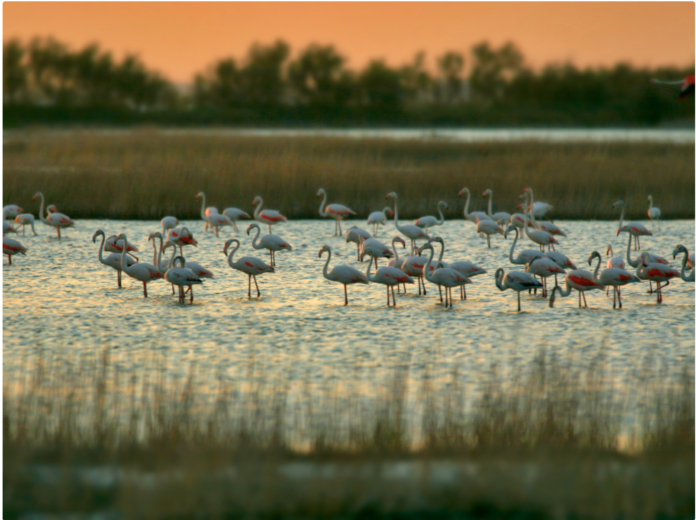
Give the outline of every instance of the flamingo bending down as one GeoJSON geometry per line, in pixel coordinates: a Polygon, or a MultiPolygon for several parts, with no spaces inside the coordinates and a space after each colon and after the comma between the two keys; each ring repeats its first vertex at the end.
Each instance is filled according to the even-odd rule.
{"type": "Polygon", "coordinates": [[[3,219],[5,220],[9,219],[11,220],[13,219],[24,211],[22,208],[17,205],[11,204],[13,205],[8,205],[3,208],[3,219]]]}
{"type": "Polygon", "coordinates": [[[588,260],[588,263],[591,267],[593,258],[598,258],[598,263],[594,273],[593,280],[600,285],[605,286],[611,285],[614,290],[614,297],[613,308],[616,309],[617,293],[618,297],[619,308],[622,308],[620,287],[630,283],[639,283],[640,279],[626,270],[618,268],[610,268],[604,269],[600,276],[598,273],[601,262],[601,256],[597,251],[593,251],[588,260]]]}
{"type": "Polygon", "coordinates": [[[398,218],[398,197],[396,192],[390,192],[386,197],[387,199],[394,198],[394,223],[397,230],[411,240],[411,254],[414,250],[416,240],[421,239],[429,240],[430,236],[418,226],[410,224],[403,225],[399,225],[398,218]]]}
{"type": "Polygon", "coordinates": [[[688,251],[684,245],[678,245],[673,252],[673,259],[680,253],[684,253],[680,275],[682,280],[686,282],[694,282],[696,270],[695,271],[692,267],[690,275],[686,275],[685,273],[688,261],[689,255],[688,251]]]}
{"type": "Polygon", "coordinates": [[[228,258],[228,265],[232,268],[248,275],[248,298],[251,299],[251,280],[253,276],[257,291],[257,297],[260,297],[260,292],[256,278],[256,276],[268,273],[273,273],[276,271],[273,267],[266,264],[261,260],[255,257],[243,257],[235,262],[233,259],[234,255],[241,245],[238,239],[229,239],[224,246],[223,252],[228,258]],[[227,255],[227,250],[232,243],[236,243],[236,246],[227,255]]]}
{"type": "Polygon", "coordinates": [[[491,220],[482,220],[477,217],[477,232],[481,234],[485,234],[487,238],[487,243],[489,248],[491,248],[490,237],[493,234],[499,234],[504,235],[503,229],[495,222],[491,220]]]}
{"type": "Polygon", "coordinates": [[[43,215],[44,199],[43,193],[39,192],[33,196],[33,200],[40,196],[41,200],[39,216],[44,224],[54,227],[57,231],[58,239],[61,240],[61,234],[60,232],[61,228],[74,227],[74,223],[70,218],[63,214],[57,212],[48,214],[45,219],[43,215]]]}
{"type": "Polygon", "coordinates": [[[619,230],[617,233],[623,230],[629,232],[632,236],[636,237],[635,250],[641,250],[640,241],[640,236],[645,235],[650,235],[654,234],[643,225],[643,224],[635,222],[630,222],[627,226],[623,226],[623,222],[625,209],[625,205],[623,201],[618,201],[613,204],[614,207],[619,206],[621,207],[621,213],[619,226],[619,230]]]}
{"type": "Polygon", "coordinates": [[[380,225],[385,226],[387,219],[387,214],[391,214],[393,217],[393,212],[390,207],[386,207],[381,211],[377,211],[373,212],[368,216],[367,223],[373,225],[373,230],[374,236],[377,236],[377,227],[380,225]]]}
{"type": "Polygon", "coordinates": [[[569,297],[574,288],[578,293],[578,300],[579,308],[582,308],[582,300],[584,300],[585,308],[588,307],[585,294],[586,290],[603,289],[604,287],[595,281],[593,275],[589,271],[576,269],[568,272],[565,279],[566,290],[564,291],[560,286],[555,285],[551,293],[549,301],[549,307],[553,307],[555,300],[557,290],[562,297],[569,297]]]}
{"type": "Polygon", "coordinates": [[[269,234],[271,231],[271,226],[272,226],[280,222],[287,222],[288,219],[277,211],[267,209],[260,211],[263,204],[263,200],[260,196],[256,196],[252,203],[253,206],[257,206],[254,212],[254,216],[255,220],[267,224],[269,227],[269,234]]]}
{"type": "Polygon", "coordinates": [[[35,232],[34,225],[35,219],[33,215],[29,213],[23,213],[16,216],[14,222],[22,226],[23,236],[25,236],[25,229],[28,224],[31,228],[33,235],[35,236],[38,234],[35,232]]]}
{"type": "Polygon", "coordinates": [[[680,94],[677,100],[681,100],[693,94],[694,94],[694,87],[695,79],[694,75],[689,75],[684,80],[674,81],[664,81],[656,79],[652,79],[651,82],[657,84],[677,85],[681,85],[680,94]]]}
{"type": "MultiPolygon", "coordinates": [[[[419,287],[419,295],[421,295],[421,285],[422,287],[422,295],[427,295],[427,291],[425,286],[423,269],[427,263],[427,257],[417,254],[406,258],[402,264],[401,269],[408,275],[417,279],[419,287]]],[[[429,270],[433,271],[435,267],[431,265],[429,270]]]]}
{"type": "Polygon", "coordinates": [[[18,230],[12,226],[11,222],[4,220],[3,221],[3,234],[10,233],[18,233],[18,230]]]}
{"type": "Polygon", "coordinates": [[[484,212],[480,211],[476,211],[469,213],[468,210],[471,195],[469,189],[465,186],[458,194],[458,196],[462,197],[462,194],[466,193],[467,197],[463,213],[464,217],[468,220],[476,224],[477,222],[477,217],[482,220],[493,220],[484,212]]]}
{"type": "MultiPolygon", "coordinates": [[[[395,243],[398,242],[402,244],[402,247],[405,247],[405,242],[401,237],[396,236],[391,240],[392,247],[395,257],[389,261],[387,265],[390,267],[394,267],[403,271],[403,264],[405,259],[399,257],[397,249],[395,243]]],[[[406,295],[406,287],[404,283],[404,292],[406,295]]],[[[400,293],[400,288],[398,285],[397,289],[400,293]]]]}
{"type": "Polygon", "coordinates": [[[438,201],[438,212],[440,216],[440,221],[436,217],[430,215],[422,217],[414,221],[415,225],[421,228],[428,229],[436,225],[441,226],[444,222],[444,217],[442,211],[443,206],[446,210],[448,207],[447,203],[443,201],[438,201]]]}
{"type": "Polygon", "coordinates": [[[638,268],[637,273],[640,277],[656,282],[657,286],[656,290],[657,296],[657,303],[661,304],[663,300],[662,293],[662,289],[670,284],[670,280],[680,276],[680,272],[678,270],[667,264],[657,263],[651,263],[649,259],[649,253],[643,252],[640,257],[641,259],[641,266],[638,268]],[[661,284],[665,282],[667,283],[663,286],[661,284]]]}
{"type": "Polygon", "coordinates": [[[648,198],[650,205],[647,213],[650,219],[658,221],[658,230],[662,231],[661,230],[660,224],[661,210],[658,208],[653,206],[653,200],[652,195],[649,195],[648,198]]]}
{"type": "Polygon", "coordinates": [[[342,232],[340,224],[341,220],[351,215],[357,215],[354,211],[343,205],[339,204],[335,204],[326,205],[327,195],[324,189],[320,188],[317,193],[317,197],[321,197],[323,194],[323,200],[320,205],[319,212],[320,216],[325,217],[330,217],[335,219],[335,231],[333,236],[342,236],[342,232]]]}
{"type": "MultiPolygon", "coordinates": [[[[471,280],[461,274],[453,269],[443,267],[435,270],[430,270],[434,253],[434,249],[430,242],[420,247],[420,252],[426,249],[430,249],[430,256],[426,264],[423,268],[423,273],[426,280],[437,285],[440,289],[445,286],[445,307],[449,306],[451,309],[453,303],[451,291],[453,287],[461,286],[467,283],[471,283],[471,280]]],[[[441,300],[442,303],[442,295],[441,300]]]]}
{"type": "Polygon", "coordinates": [[[352,242],[357,244],[357,258],[360,262],[360,255],[361,241],[366,240],[372,238],[369,232],[363,229],[356,226],[351,226],[347,231],[345,235],[346,243],[352,242]]]}
{"type": "Polygon", "coordinates": [[[179,225],[179,221],[176,217],[172,216],[166,216],[161,219],[162,230],[161,237],[167,236],[169,229],[173,229],[179,225]]]}
{"type": "Polygon", "coordinates": [[[179,247],[180,252],[183,256],[182,250],[183,246],[190,245],[197,247],[198,243],[191,232],[189,231],[187,227],[183,227],[179,228],[175,228],[170,230],[168,234],[168,242],[170,242],[174,245],[179,247]]]}
{"type": "Polygon", "coordinates": [[[238,233],[237,221],[243,218],[246,219],[252,218],[244,211],[238,208],[234,207],[228,207],[223,211],[223,215],[227,217],[232,223],[234,230],[238,233]]]}
{"type": "Polygon", "coordinates": [[[547,297],[547,287],[546,278],[560,274],[564,274],[567,272],[552,260],[549,258],[545,257],[543,258],[535,258],[526,266],[525,271],[531,274],[538,276],[542,278],[542,297],[547,297]]]}
{"type": "MultiPolygon", "coordinates": [[[[442,260],[445,248],[444,240],[440,237],[435,237],[429,241],[432,242],[436,242],[440,243],[441,247],[439,258],[437,262],[437,268],[441,268],[444,267],[452,269],[458,272],[467,278],[487,273],[486,270],[467,260],[448,263],[444,263],[442,260]]],[[[461,284],[461,299],[467,299],[465,284],[461,284]]]]}
{"type": "Polygon", "coordinates": [[[192,270],[187,268],[185,260],[183,256],[171,257],[170,266],[163,277],[170,283],[179,287],[179,295],[178,299],[181,304],[185,304],[185,294],[183,289],[186,285],[189,289],[196,284],[202,284],[202,282],[195,274],[192,270]],[[178,268],[176,265],[177,261],[181,264],[178,268]]]}
{"type": "Polygon", "coordinates": [[[344,289],[345,305],[348,306],[347,285],[351,285],[357,283],[361,283],[368,284],[368,280],[365,274],[352,267],[345,265],[340,265],[336,266],[328,273],[328,266],[331,259],[332,250],[328,245],[324,245],[319,251],[319,259],[325,251],[329,253],[323,269],[323,276],[328,280],[340,283],[344,285],[344,289]]]}
{"type": "Polygon", "coordinates": [[[606,253],[608,257],[607,264],[607,268],[617,267],[625,270],[625,263],[623,259],[620,255],[614,255],[613,248],[611,244],[609,244],[606,249],[606,253]]]}
{"type": "Polygon", "coordinates": [[[373,277],[370,274],[372,264],[375,258],[371,256],[366,273],[366,277],[368,281],[385,285],[387,292],[387,306],[390,306],[390,287],[392,298],[394,308],[396,304],[393,288],[399,284],[414,283],[413,279],[403,271],[394,267],[384,266],[378,269],[373,277]]]}
{"type": "MultiPolygon", "coordinates": [[[[547,221],[541,221],[537,222],[535,212],[534,210],[530,209],[530,214],[532,225],[535,228],[549,233],[553,235],[567,236],[558,226],[551,222],[547,221]]],[[[533,189],[529,188],[525,188],[522,193],[525,194],[529,194],[531,202],[531,208],[535,208],[535,204],[543,204],[550,208],[554,207],[544,203],[534,203],[533,189]]],[[[547,213],[544,210],[542,214],[547,213]]]]}
{"type": "MultiPolygon", "coordinates": [[[[199,279],[206,278],[212,279],[214,276],[212,272],[202,266],[197,262],[193,262],[185,261],[185,267],[193,272],[199,279]]],[[[190,303],[193,303],[194,297],[192,286],[193,285],[189,285],[187,290],[190,294],[190,303]]]]}
{"type": "Polygon", "coordinates": [[[493,191],[490,189],[488,189],[482,193],[482,197],[490,196],[488,203],[488,209],[487,214],[493,222],[497,222],[503,218],[506,222],[509,222],[511,218],[510,214],[506,212],[500,212],[492,213],[492,207],[493,191]]]}
{"type": "Polygon", "coordinates": [[[542,258],[546,255],[543,252],[531,249],[522,250],[517,257],[513,257],[513,253],[520,234],[518,228],[514,225],[509,225],[504,235],[507,239],[507,234],[515,230],[515,238],[511,246],[509,257],[510,263],[517,265],[525,265],[530,263],[534,258],[542,258]]]}
{"type": "MultiPolygon", "coordinates": [[[[119,241],[116,235],[112,235],[106,239],[104,246],[104,251],[109,252],[121,254],[123,248],[122,241],[119,241]]],[[[137,252],[139,251],[138,247],[128,242],[127,245],[127,252],[130,253],[133,251],[137,252]]]]}
{"type": "Polygon", "coordinates": [[[495,281],[496,285],[500,291],[511,289],[517,292],[518,296],[518,312],[521,312],[520,292],[527,290],[542,288],[542,284],[535,279],[532,275],[526,272],[518,271],[509,271],[506,275],[503,268],[499,268],[495,274],[495,281]]]}
{"type": "MultiPolygon", "coordinates": [[[[631,241],[633,236],[630,232],[627,247],[627,260],[629,265],[635,268],[639,268],[641,261],[639,257],[634,260],[631,257],[631,241]]],[[[648,263],[657,263],[669,265],[669,261],[666,259],[648,252],[648,263]]],[[[640,273],[638,273],[638,277],[642,280],[648,280],[650,283],[649,294],[653,294],[652,282],[649,278],[645,277],[640,273]]],[[[617,231],[617,235],[623,231],[628,231],[628,226],[624,226],[617,231]]]]}
{"type": "Polygon", "coordinates": [[[368,255],[375,259],[375,265],[378,269],[377,260],[379,258],[392,258],[394,254],[385,244],[380,241],[373,238],[365,239],[361,239],[359,258],[359,261],[363,262],[364,255],[368,255]]]}
{"type": "Polygon", "coordinates": [[[26,256],[27,248],[25,247],[18,241],[5,236],[3,236],[3,255],[7,255],[8,259],[9,265],[12,265],[11,257],[16,254],[21,254],[26,256]]]}
{"type": "MultiPolygon", "coordinates": [[[[105,259],[103,258],[102,251],[104,250],[105,242],[105,232],[99,228],[94,234],[92,239],[94,244],[96,241],[96,236],[102,236],[102,241],[99,247],[98,254],[98,259],[101,263],[110,267],[117,271],[117,284],[118,288],[122,288],[122,257],[121,253],[112,253],[105,259]]],[[[130,256],[127,256],[126,261],[130,267],[137,262],[130,256]]]]}
{"type": "Polygon", "coordinates": [[[247,235],[250,234],[251,229],[256,229],[256,234],[252,241],[252,247],[257,250],[262,249],[268,249],[270,254],[271,264],[272,268],[276,265],[275,258],[275,252],[282,250],[293,251],[292,246],[279,236],[274,234],[269,234],[262,236],[257,246],[256,241],[259,238],[260,230],[259,226],[254,223],[247,228],[247,235]]]}
{"type": "Polygon", "coordinates": [[[143,263],[139,262],[129,266],[126,259],[127,251],[127,247],[124,247],[128,242],[125,234],[121,233],[117,238],[119,240],[123,240],[124,244],[121,255],[121,262],[123,271],[129,276],[143,283],[144,298],[147,298],[147,283],[157,279],[161,279],[163,276],[158,267],[151,264],[143,263]]]}
{"type": "Polygon", "coordinates": [[[554,244],[558,244],[558,241],[548,232],[536,229],[529,225],[527,209],[527,204],[526,203],[517,207],[523,209],[525,220],[525,228],[528,238],[540,246],[540,251],[543,251],[544,245],[552,248],[554,244]]]}
{"type": "Polygon", "coordinates": [[[524,237],[525,223],[524,215],[521,213],[515,213],[511,215],[509,223],[514,226],[521,230],[521,236],[524,237]]]}

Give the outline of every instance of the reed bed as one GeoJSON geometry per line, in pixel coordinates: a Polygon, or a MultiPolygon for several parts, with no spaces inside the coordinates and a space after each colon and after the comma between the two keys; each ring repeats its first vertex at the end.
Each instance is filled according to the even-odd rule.
{"type": "Polygon", "coordinates": [[[585,364],[541,350],[528,368],[505,374],[494,368],[473,398],[457,368],[443,379],[436,376],[437,353],[434,349],[425,369],[429,376],[413,381],[408,363],[397,363],[358,397],[349,394],[339,378],[328,378],[317,386],[288,370],[270,378],[258,359],[250,358],[245,382],[232,385],[224,374],[198,374],[193,367],[183,379],[169,378],[166,358],[158,353],[146,363],[125,371],[111,359],[112,351],[106,348],[97,354],[76,356],[61,362],[51,352],[39,351],[28,363],[22,377],[4,377],[4,518],[38,514],[132,518],[296,518],[355,517],[550,518],[689,518],[694,516],[694,364],[685,360],[683,369],[670,369],[648,358],[625,382],[625,391],[618,392],[601,351],[585,364]]]}
{"type": "Polygon", "coordinates": [[[38,131],[7,136],[4,142],[4,204],[15,203],[36,213],[39,207],[30,198],[39,190],[63,212],[75,218],[158,219],[168,214],[187,219],[200,216],[200,206],[194,195],[203,190],[208,195],[208,204],[222,209],[233,205],[251,213],[253,197],[261,194],[267,207],[279,210],[291,219],[318,218],[317,189],[326,188],[330,202],[344,203],[356,211],[360,219],[385,206],[385,195],[392,190],[399,194],[400,217],[407,219],[435,213],[438,200],[448,202],[447,218],[462,218],[463,200],[456,195],[464,185],[470,188],[473,198],[469,210],[483,209],[487,201],[480,196],[486,188],[494,189],[494,211],[514,212],[522,188],[533,187],[537,198],[555,205],[550,217],[565,219],[619,219],[611,203],[622,198],[627,204],[627,219],[647,219],[647,196],[651,193],[664,218],[694,218],[694,145],[631,143],[552,144],[539,142],[466,144],[442,141],[408,141],[291,137],[238,137],[212,133],[208,135],[164,135],[155,131],[143,130],[125,134],[91,135],[87,131],[50,134],[38,131]]]}

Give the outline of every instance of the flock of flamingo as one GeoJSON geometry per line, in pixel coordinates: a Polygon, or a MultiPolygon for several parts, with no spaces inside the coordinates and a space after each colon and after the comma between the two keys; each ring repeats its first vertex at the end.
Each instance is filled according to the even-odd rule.
{"type": "MultiPolygon", "coordinates": [[[[650,292],[656,294],[658,304],[663,302],[663,290],[675,278],[694,283],[694,256],[681,244],[674,249],[672,256],[683,255],[680,271],[671,266],[667,259],[644,251],[632,260],[632,238],[635,252],[640,250],[640,237],[653,233],[639,222],[623,223],[625,204],[620,200],[613,205],[622,210],[617,234],[628,234],[627,259],[615,255],[610,245],[607,249],[608,262],[600,273],[601,255],[594,250],[587,261],[590,266],[596,260],[594,272],[581,269],[563,253],[556,251],[559,236],[566,237],[564,231],[551,221],[542,220],[554,206],[535,200],[532,188],[523,189],[518,213],[492,212],[493,191],[489,189],[482,194],[488,198],[488,211],[468,211],[472,193],[465,186],[458,195],[466,195],[464,218],[474,224],[481,237],[485,235],[489,248],[492,235],[515,235],[509,254],[510,264],[525,266],[524,271],[496,269],[495,282],[498,289],[517,291],[517,311],[521,310],[520,292],[541,290],[552,308],[558,296],[568,297],[574,290],[578,292],[578,305],[587,307],[585,291],[613,289],[613,308],[622,307],[621,286],[649,280],[650,292]],[[540,248],[515,252],[517,242],[525,236],[540,248]],[[565,274],[565,289],[558,285],[558,274],[565,274]],[[555,282],[549,296],[547,279],[553,276],[555,282]],[[626,269],[626,262],[637,271],[633,274],[626,269]]],[[[349,265],[338,265],[329,270],[332,248],[325,244],[319,251],[319,258],[327,253],[322,276],[344,286],[344,304],[348,305],[348,285],[373,283],[385,285],[387,294],[387,306],[397,306],[394,290],[418,282],[418,294],[427,295],[426,281],[436,285],[445,308],[453,305],[452,289],[459,287],[461,299],[466,299],[466,285],[472,283],[472,278],[488,271],[468,261],[443,262],[445,244],[443,238],[429,234],[433,227],[442,225],[447,204],[442,200],[437,204],[439,216],[423,216],[410,225],[399,222],[397,193],[391,192],[385,196],[395,204],[371,213],[367,220],[373,232],[354,226],[345,231],[345,241],[356,243],[358,260],[362,262],[366,254],[370,259],[365,273],[349,265]],[[388,216],[393,216],[395,229],[410,242],[410,255],[400,257],[396,245],[406,246],[406,241],[399,236],[392,238],[391,247],[376,239],[379,227],[386,225],[388,216]],[[440,245],[439,258],[435,260],[434,244],[440,245]],[[378,267],[378,259],[388,259],[387,266],[378,267]],[[426,241],[419,248],[417,241],[426,241]]],[[[94,232],[92,242],[101,237],[98,253],[99,262],[116,270],[118,288],[122,287],[122,272],[143,284],[144,298],[149,283],[162,279],[177,287],[179,302],[184,304],[188,293],[193,303],[193,286],[202,284],[204,279],[213,277],[213,273],[198,263],[187,261],[183,255],[183,247],[198,244],[191,231],[171,215],[161,219],[162,230],[149,235],[154,250],[152,263],[141,262],[133,253],[138,251],[124,233],[107,237],[101,229],[94,232]],[[172,251],[169,260],[161,258],[170,247],[172,251]]],[[[251,247],[270,251],[270,265],[254,256],[234,257],[241,245],[237,238],[227,239],[223,248],[229,267],[248,276],[248,298],[252,295],[252,278],[259,298],[260,292],[256,276],[275,272],[277,251],[293,251],[289,242],[271,232],[274,225],[288,220],[276,210],[264,209],[261,196],[253,200],[255,221],[269,226],[269,234],[261,235],[259,224],[253,223],[247,228],[247,235],[255,231],[251,247]]],[[[34,216],[16,205],[4,206],[3,235],[3,254],[8,256],[9,266],[15,254],[26,255],[27,249],[18,241],[5,236],[19,231],[12,223],[22,226],[23,236],[28,225],[35,236],[34,216]]],[[[239,208],[229,207],[221,213],[214,207],[207,207],[205,194],[201,192],[195,197],[201,200],[201,218],[205,224],[205,232],[214,231],[217,237],[222,227],[231,226],[238,232],[237,221],[251,216],[239,208]]],[[[356,213],[342,204],[328,204],[326,191],[320,188],[316,197],[323,197],[319,210],[320,216],[334,219],[334,236],[344,236],[340,222],[356,213]]],[[[56,229],[59,241],[62,229],[74,227],[74,221],[51,205],[44,210],[44,195],[38,192],[32,199],[40,199],[39,220],[56,229]]],[[[648,217],[659,225],[661,213],[649,196],[648,217]]]]}

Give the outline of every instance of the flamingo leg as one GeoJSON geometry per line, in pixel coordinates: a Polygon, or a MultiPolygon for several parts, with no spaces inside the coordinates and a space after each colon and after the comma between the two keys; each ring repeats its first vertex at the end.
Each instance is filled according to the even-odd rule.
{"type": "Polygon", "coordinates": [[[662,303],[662,299],[661,288],[660,282],[657,282],[657,303],[660,304],[662,303]]]}
{"type": "Polygon", "coordinates": [[[176,294],[175,293],[174,284],[171,284],[172,291],[172,295],[176,294]]]}
{"type": "Polygon", "coordinates": [[[616,309],[616,303],[617,293],[617,289],[614,285],[613,290],[613,296],[614,300],[613,304],[613,308],[616,309]]]}
{"type": "Polygon", "coordinates": [[[146,282],[143,282],[144,296],[146,299],[147,297],[147,295],[146,282]]]}
{"type": "Polygon", "coordinates": [[[653,292],[652,282],[653,281],[649,280],[649,289],[648,294],[652,294],[654,291],[653,292]]]}
{"type": "Polygon", "coordinates": [[[582,291],[582,294],[585,305],[585,308],[588,308],[588,305],[587,304],[585,291],[582,291]]]}
{"type": "Polygon", "coordinates": [[[192,305],[194,297],[192,286],[189,286],[190,298],[190,302],[192,305]]]}
{"type": "Polygon", "coordinates": [[[338,236],[342,236],[342,233],[341,222],[339,219],[338,224],[339,233],[338,236]]]}
{"type": "Polygon", "coordinates": [[[260,297],[260,292],[256,278],[255,274],[254,276],[254,281],[257,291],[257,297],[260,297]]]}
{"type": "Polygon", "coordinates": [[[490,235],[487,235],[487,238],[488,248],[491,248],[490,239],[490,235]]]}
{"type": "Polygon", "coordinates": [[[390,304],[390,295],[389,288],[390,287],[386,286],[387,298],[387,305],[389,308],[390,304]]]}
{"type": "Polygon", "coordinates": [[[236,222],[237,221],[232,221],[233,223],[233,227],[235,232],[238,232],[238,228],[236,222]]]}
{"type": "Polygon", "coordinates": [[[580,291],[578,291],[578,296],[579,308],[583,307],[582,306],[581,298],[582,296],[582,292],[580,291]]]}
{"type": "Polygon", "coordinates": [[[521,306],[520,297],[520,293],[519,291],[517,292],[518,296],[518,312],[521,312],[521,306]]]}
{"type": "Polygon", "coordinates": [[[392,302],[394,307],[396,306],[396,302],[394,292],[394,286],[391,286],[392,298],[392,302]]]}
{"type": "Polygon", "coordinates": [[[348,304],[347,289],[347,285],[344,284],[344,289],[345,303],[346,307],[348,304]]]}
{"type": "Polygon", "coordinates": [[[121,271],[119,270],[117,270],[117,278],[118,288],[122,288],[121,279],[121,271]]]}
{"type": "Polygon", "coordinates": [[[11,255],[8,255],[8,256],[9,265],[13,265],[11,263],[11,255]]]}
{"type": "Polygon", "coordinates": [[[375,268],[378,269],[378,257],[374,257],[375,259],[375,268]]]}
{"type": "Polygon", "coordinates": [[[57,229],[58,238],[60,241],[61,237],[60,229],[59,227],[55,228],[57,229]]]}
{"type": "Polygon", "coordinates": [[[250,300],[251,296],[251,276],[253,275],[248,275],[248,297],[250,300]]]}
{"type": "Polygon", "coordinates": [[[269,235],[271,232],[271,226],[272,225],[268,224],[269,230],[269,235]]]}
{"type": "Polygon", "coordinates": [[[407,294],[406,284],[405,283],[401,285],[403,285],[404,294],[407,294]]]}
{"type": "Polygon", "coordinates": [[[439,284],[438,287],[440,296],[440,300],[442,304],[443,303],[442,290],[442,288],[439,284]]]}

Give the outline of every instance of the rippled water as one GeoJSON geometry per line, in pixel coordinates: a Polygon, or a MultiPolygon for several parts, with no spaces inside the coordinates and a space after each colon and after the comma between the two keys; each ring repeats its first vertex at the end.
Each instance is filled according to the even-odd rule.
{"type": "MultiPolygon", "coordinates": [[[[4,367],[6,380],[36,347],[49,350],[56,356],[96,351],[103,346],[119,347],[120,363],[136,365],[154,350],[165,351],[172,370],[183,374],[192,363],[202,372],[222,367],[240,376],[251,352],[278,370],[300,367],[320,377],[342,377],[358,364],[378,370],[407,360],[415,373],[422,369],[425,349],[437,345],[439,369],[447,373],[456,365],[473,382],[495,362],[504,365],[527,364],[541,346],[562,354],[593,352],[602,347],[612,368],[630,369],[648,355],[675,367],[694,360],[694,285],[677,280],[665,291],[665,304],[656,306],[655,296],[646,294],[647,282],[623,288],[624,310],[612,310],[612,299],[597,291],[588,293],[589,309],[578,309],[576,293],[550,308],[546,299],[523,295],[522,313],[516,313],[516,293],[496,289],[493,275],[497,267],[511,268],[507,258],[511,241],[496,235],[489,250],[470,222],[452,219],[434,230],[446,241],[445,261],[470,259],[489,271],[467,287],[468,299],[447,310],[439,303],[436,286],[429,285],[427,297],[419,296],[414,285],[407,295],[397,295],[397,308],[386,308],[385,287],[376,284],[349,287],[350,306],[343,307],[343,287],[321,277],[324,260],[317,257],[323,243],[334,247],[332,265],[343,263],[365,270],[356,258],[356,245],[332,236],[333,221],[296,221],[276,226],[274,231],[294,246],[294,251],[277,254],[277,273],[259,277],[262,298],[247,299],[247,277],[229,267],[221,250],[226,239],[236,235],[243,243],[237,255],[254,255],[269,261],[266,251],[252,251],[248,235],[227,230],[220,238],[204,233],[202,221],[185,222],[200,243],[199,248],[184,247],[184,255],[212,270],[216,277],[195,288],[195,304],[180,305],[163,280],[149,284],[149,298],[143,298],[142,284],[124,275],[124,289],[117,289],[115,271],[99,263],[91,235],[100,227],[108,235],[124,232],[140,249],[142,259],[152,262],[152,248],[146,237],[158,228],[159,222],[84,220],[66,232],[63,241],[56,240],[54,230],[38,224],[39,237],[18,237],[29,250],[27,257],[15,257],[11,267],[4,258],[4,367]]],[[[610,242],[625,252],[627,236],[616,237],[617,222],[556,222],[568,235],[560,249],[584,269],[592,249],[603,253],[610,242]]],[[[678,243],[694,248],[694,221],[665,221],[655,236],[642,239],[643,248],[668,258],[678,243]]],[[[396,234],[391,222],[378,236],[382,241],[396,234]]],[[[344,230],[351,224],[365,225],[361,219],[344,224],[344,230]]],[[[534,245],[524,238],[522,246],[530,249],[534,245]]]]}

